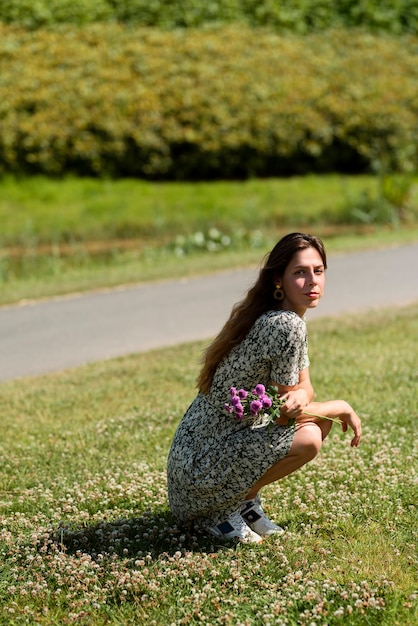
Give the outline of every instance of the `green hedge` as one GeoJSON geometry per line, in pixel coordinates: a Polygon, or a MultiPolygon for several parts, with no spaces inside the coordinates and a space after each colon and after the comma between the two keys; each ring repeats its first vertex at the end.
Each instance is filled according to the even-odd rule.
{"type": "Polygon", "coordinates": [[[108,20],[144,26],[156,26],[160,28],[199,27],[206,24],[240,22],[253,26],[266,26],[281,31],[289,30],[299,34],[327,28],[363,26],[372,31],[386,31],[392,33],[418,33],[418,0],[211,0],[207,2],[203,0],[0,0],[0,21],[7,23],[18,23],[26,27],[32,28],[66,22],[77,24],[108,20]]]}
{"type": "Polygon", "coordinates": [[[156,179],[216,178],[298,174],[313,171],[367,171],[379,164],[394,170],[417,170],[418,122],[418,38],[407,36],[400,38],[341,31],[298,37],[285,37],[235,26],[220,29],[160,32],[154,29],[128,29],[121,26],[96,24],[80,28],[61,27],[54,30],[27,31],[0,25],[0,171],[55,174],[70,172],[92,175],[133,176],[156,179]]]}

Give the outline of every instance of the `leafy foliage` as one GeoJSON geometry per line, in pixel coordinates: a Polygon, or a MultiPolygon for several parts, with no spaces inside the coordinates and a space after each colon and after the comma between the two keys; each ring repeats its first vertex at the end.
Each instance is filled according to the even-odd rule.
{"type": "Polygon", "coordinates": [[[266,26],[279,32],[305,33],[340,26],[351,28],[361,26],[371,31],[395,33],[418,33],[418,0],[340,0],[334,3],[327,0],[213,0],[206,2],[199,0],[8,0],[2,0],[0,8],[0,21],[22,24],[27,27],[34,28],[61,23],[80,24],[97,21],[117,21],[125,24],[158,27],[167,29],[196,27],[237,22],[252,26],[266,26]]]}
{"type": "Polygon", "coordinates": [[[0,25],[0,170],[55,175],[70,171],[80,174],[142,177],[153,179],[201,179],[303,174],[307,172],[376,170],[383,161],[388,170],[415,170],[417,166],[418,111],[415,104],[418,92],[418,38],[380,36],[340,30],[321,35],[281,37],[270,32],[233,26],[218,29],[164,32],[148,29],[128,29],[116,24],[98,24],[77,28],[64,26],[32,32],[0,25]]]}

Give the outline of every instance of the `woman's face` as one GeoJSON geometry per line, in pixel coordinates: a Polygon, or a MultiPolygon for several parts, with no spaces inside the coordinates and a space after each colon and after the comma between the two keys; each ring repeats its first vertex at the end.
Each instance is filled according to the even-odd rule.
{"type": "Polygon", "coordinates": [[[307,309],[314,308],[318,305],[320,299],[324,292],[325,280],[325,269],[320,255],[315,248],[309,247],[295,253],[282,276],[281,283],[285,296],[281,304],[281,308],[295,311],[298,315],[303,316],[307,309]]]}

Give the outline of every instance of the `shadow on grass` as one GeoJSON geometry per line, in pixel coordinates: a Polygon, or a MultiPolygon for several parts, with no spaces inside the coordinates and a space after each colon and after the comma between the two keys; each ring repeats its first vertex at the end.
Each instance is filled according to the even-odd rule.
{"type": "Polygon", "coordinates": [[[169,511],[164,510],[159,512],[147,511],[137,517],[116,519],[112,521],[105,520],[92,525],[86,525],[79,527],[60,526],[54,534],[53,541],[63,551],[70,554],[85,553],[96,559],[105,556],[118,556],[122,558],[140,558],[145,556],[149,559],[156,559],[163,555],[168,557],[193,551],[211,553],[230,548],[236,544],[232,542],[219,544],[214,537],[195,531],[178,527],[169,511]]]}

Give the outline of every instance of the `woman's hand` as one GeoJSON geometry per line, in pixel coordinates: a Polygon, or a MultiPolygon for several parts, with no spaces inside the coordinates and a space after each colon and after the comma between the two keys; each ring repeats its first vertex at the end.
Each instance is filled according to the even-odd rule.
{"type": "Polygon", "coordinates": [[[281,417],[289,419],[295,419],[299,417],[303,414],[304,409],[308,406],[309,402],[309,395],[305,389],[300,388],[293,391],[289,391],[281,395],[281,398],[286,400],[280,409],[281,417]]]}
{"type": "Polygon", "coordinates": [[[359,444],[361,439],[362,433],[361,421],[359,417],[355,412],[350,405],[348,405],[349,409],[345,414],[340,416],[342,423],[341,425],[343,432],[347,432],[348,426],[354,431],[354,436],[351,442],[351,447],[357,447],[359,444]]]}

